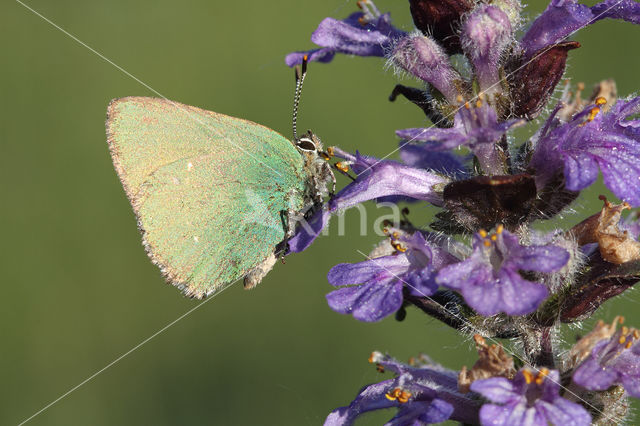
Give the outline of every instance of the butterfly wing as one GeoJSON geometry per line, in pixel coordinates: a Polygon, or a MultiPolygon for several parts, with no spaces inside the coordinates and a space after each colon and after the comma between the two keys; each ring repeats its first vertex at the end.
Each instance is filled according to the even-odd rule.
{"type": "Polygon", "coordinates": [[[199,298],[221,290],[270,258],[285,235],[282,213],[289,209],[302,210],[308,180],[302,158],[289,141],[276,132],[258,124],[166,100],[153,98],[131,97],[113,100],[108,108],[107,136],[115,167],[137,216],[146,249],[154,263],[158,264],[169,281],[183,290],[187,295],[199,298]]]}

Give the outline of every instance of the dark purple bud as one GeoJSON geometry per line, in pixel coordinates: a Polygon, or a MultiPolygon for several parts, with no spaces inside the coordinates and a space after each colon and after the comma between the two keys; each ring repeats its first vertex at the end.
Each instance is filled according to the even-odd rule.
{"type": "Polygon", "coordinates": [[[423,34],[431,36],[440,43],[449,54],[461,53],[460,40],[456,30],[459,25],[461,16],[472,9],[474,5],[473,0],[410,0],[410,9],[413,19],[415,25],[423,34]]]}
{"type": "Polygon", "coordinates": [[[489,229],[501,222],[508,228],[514,227],[523,222],[530,214],[536,199],[536,190],[534,178],[526,173],[521,175],[495,176],[490,177],[481,176],[470,179],[453,182],[445,186],[443,194],[445,207],[454,214],[456,221],[468,230],[473,231],[482,228],[489,229]]]}
{"type": "Polygon", "coordinates": [[[598,251],[589,257],[584,269],[588,272],[575,284],[567,291],[567,295],[562,302],[562,309],[560,313],[560,320],[565,323],[581,321],[589,317],[606,301],[620,294],[640,281],[640,261],[636,260],[618,265],[605,261],[598,251]]]}
{"type": "Polygon", "coordinates": [[[519,61],[512,65],[512,70],[507,73],[513,75],[510,79],[511,96],[514,103],[512,112],[514,116],[526,118],[530,120],[536,117],[547,102],[554,89],[564,74],[567,58],[569,51],[580,47],[580,43],[573,41],[567,41],[550,46],[535,53],[531,59],[524,63],[519,61]]]}

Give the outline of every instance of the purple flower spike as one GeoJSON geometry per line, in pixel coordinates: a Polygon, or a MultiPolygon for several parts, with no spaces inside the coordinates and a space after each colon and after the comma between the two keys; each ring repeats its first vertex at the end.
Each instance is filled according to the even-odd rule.
{"type": "Polygon", "coordinates": [[[575,0],[552,0],[547,8],[533,23],[522,39],[521,44],[527,59],[532,57],[536,52],[546,47],[564,40],[576,31],[595,22],[606,18],[621,19],[638,24],[640,20],[640,4],[633,0],[607,0],[590,7],[579,3],[575,0]]]}
{"type": "Polygon", "coordinates": [[[346,186],[330,201],[329,206],[332,212],[345,209],[359,203],[369,200],[392,195],[398,195],[416,199],[425,200],[436,205],[442,205],[441,196],[436,190],[435,186],[447,183],[448,179],[426,170],[407,166],[394,161],[386,160],[373,162],[369,158],[358,155],[356,160],[352,165],[353,170],[359,173],[355,181],[346,186]]]}
{"type": "Polygon", "coordinates": [[[295,52],[288,55],[285,59],[286,64],[291,67],[301,63],[305,54],[309,55],[308,61],[330,62],[333,58],[335,53],[340,53],[361,56],[374,56],[383,57],[387,48],[392,44],[395,39],[402,37],[407,34],[391,26],[390,14],[380,14],[376,9],[372,10],[368,9],[364,12],[355,12],[342,21],[331,18],[325,18],[311,36],[311,41],[323,48],[302,52],[295,52]]]}
{"type": "Polygon", "coordinates": [[[351,314],[358,320],[368,322],[377,321],[396,312],[403,304],[403,288],[405,283],[412,294],[423,297],[433,295],[439,286],[435,283],[435,271],[444,265],[452,263],[455,258],[443,250],[427,243],[421,233],[417,232],[411,236],[393,241],[394,247],[398,250],[395,254],[371,259],[355,264],[339,264],[332,268],[328,275],[328,281],[335,286],[346,286],[327,294],[327,301],[332,309],[343,314],[351,314]]]}
{"type": "Polygon", "coordinates": [[[513,381],[505,378],[492,378],[474,381],[471,385],[471,390],[480,394],[495,404],[484,404],[480,411],[480,420],[482,425],[507,426],[545,426],[551,424],[558,426],[587,426],[591,424],[591,417],[584,407],[576,403],[571,402],[559,396],[559,372],[543,368],[536,372],[526,368],[519,371],[513,381]]]}
{"type": "Polygon", "coordinates": [[[453,128],[421,128],[405,129],[396,131],[396,135],[405,140],[431,142],[424,145],[424,150],[443,151],[454,149],[461,145],[467,146],[475,155],[485,173],[492,175],[500,175],[505,174],[504,165],[497,148],[496,143],[507,131],[524,123],[524,120],[517,119],[499,122],[494,108],[485,102],[479,102],[479,106],[474,107],[467,103],[464,107],[459,109],[456,115],[453,128]]]}
{"type": "Polygon", "coordinates": [[[590,355],[576,369],[573,374],[573,381],[586,389],[603,391],[615,384],[622,384],[626,391],[633,397],[640,398],[640,346],[638,342],[640,334],[637,330],[623,327],[610,338],[600,341],[592,350],[590,355]]]}
{"type": "Polygon", "coordinates": [[[519,274],[519,270],[543,272],[551,272],[561,269],[569,259],[569,252],[555,245],[535,246],[521,246],[516,236],[498,226],[495,233],[490,235],[484,229],[474,236],[473,253],[464,261],[445,267],[438,273],[437,282],[450,288],[460,291],[468,304],[480,314],[488,316],[503,312],[510,315],[523,315],[535,311],[548,294],[548,289],[543,283],[528,281],[519,274]]]}
{"type": "Polygon", "coordinates": [[[499,84],[500,80],[499,67],[502,54],[512,41],[512,28],[508,15],[497,7],[488,5],[480,5],[472,12],[463,25],[461,39],[465,52],[473,64],[480,88],[484,92],[488,94],[499,92],[501,88],[499,84]]]}
{"type": "MultiPolygon", "coordinates": [[[[566,188],[572,191],[578,191],[594,183],[598,175],[598,169],[602,172],[605,184],[616,196],[634,206],[640,206],[640,120],[625,120],[640,111],[640,97],[627,100],[619,100],[608,113],[601,113],[598,105],[590,105],[582,112],[578,114],[569,122],[561,125],[541,137],[529,165],[536,170],[538,187],[542,187],[560,171],[564,170],[565,184],[566,188]]],[[[601,98],[596,103],[605,101],[601,98]]]]}
{"type": "Polygon", "coordinates": [[[448,57],[442,48],[432,38],[418,34],[414,34],[401,40],[394,48],[391,57],[396,64],[408,72],[430,84],[440,92],[450,103],[454,104],[459,93],[454,82],[462,80],[457,71],[450,65],[448,57]]]}

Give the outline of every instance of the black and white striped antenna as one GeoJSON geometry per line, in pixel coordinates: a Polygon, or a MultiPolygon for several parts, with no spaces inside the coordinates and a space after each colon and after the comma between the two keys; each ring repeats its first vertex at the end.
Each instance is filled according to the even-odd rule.
{"type": "Polygon", "coordinates": [[[294,143],[298,141],[297,128],[297,121],[298,109],[304,80],[306,75],[307,67],[308,55],[303,56],[301,71],[296,65],[295,70],[295,75],[296,83],[294,99],[293,110],[293,119],[292,123],[294,143]]]}

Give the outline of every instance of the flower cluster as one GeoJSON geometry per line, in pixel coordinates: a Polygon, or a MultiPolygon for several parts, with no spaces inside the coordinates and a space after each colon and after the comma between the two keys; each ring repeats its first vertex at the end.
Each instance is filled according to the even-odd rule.
{"type": "Polygon", "coordinates": [[[419,87],[395,86],[389,99],[404,96],[426,114],[433,126],[397,130],[401,162],[331,148],[336,168],[353,180],[313,214],[288,242],[289,252],[303,252],[327,225],[331,216],[364,201],[425,202],[441,209],[429,228],[415,226],[406,214],[399,223],[385,223],[386,239],[361,263],[335,265],[327,277],[335,289],[326,296],[331,309],[361,321],[374,322],[394,314],[401,321],[410,305],[462,332],[474,335],[480,358],[471,370],[450,371],[428,360],[404,364],[377,352],[370,359],[382,371],[391,371],[395,377],[363,388],[351,404],[334,410],[325,424],[345,426],[367,411],[394,407],[398,410],[390,425],[432,424],[449,419],[469,424],[518,425],[587,425],[591,422],[621,422],[627,414],[627,396],[640,397],[640,334],[634,329],[601,323],[568,350],[562,350],[556,337],[560,324],[585,320],[606,301],[640,281],[640,224],[634,214],[622,219],[621,211],[640,205],[640,96],[619,99],[611,79],[596,85],[592,96],[584,101],[568,84],[558,89],[571,50],[581,46],[568,38],[577,31],[602,19],[618,19],[640,24],[640,4],[632,0],[606,0],[589,7],[574,0],[555,0],[527,27],[522,21],[520,0],[408,0],[415,28],[407,32],[393,27],[390,15],[381,13],[371,0],[357,1],[361,10],[342,20],[326,17],[310,37],[319,48],[288,54],[285,62],[291,67],[306,61],[331,62],[336,54],[384,57],[387,65],[418,79],[419,87]],[[568,229],[538,232],[533,225],[549,221],[572,204],[581,191],[593,184],[601,173],[605,184],[623,203],[617,205],[604,200],[602,211],[568,229]],[[515,361],[498,345],[487,346],[484,339],[511,339],[525,349],[515,361]],[[517,141],[510,133],[517,126],[529,125],[540,116],[543,125],[527,140],[517,141]],[[560,102],[549,105],[553,93],[560,90],[560,102]]]}

